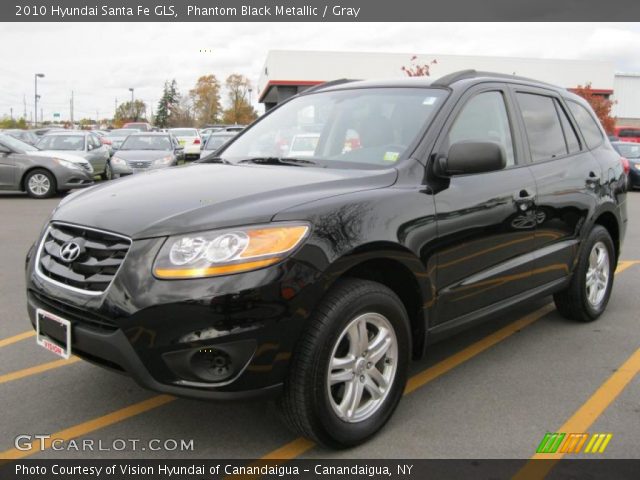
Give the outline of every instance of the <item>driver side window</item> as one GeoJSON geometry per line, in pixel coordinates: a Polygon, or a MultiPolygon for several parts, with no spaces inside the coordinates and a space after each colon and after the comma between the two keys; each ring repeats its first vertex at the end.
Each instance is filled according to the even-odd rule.
{"type": "Polygon", "coordinates": [[[479,93],[469,100],[460,112],[449,132],[446,143],[447,148],[458,142],[465,141],[494,142],[499,144],[503,147],[506,154],[506,167],[515,165],[513,142],[506,107],[502,92],[496,91],[479,93]]]}

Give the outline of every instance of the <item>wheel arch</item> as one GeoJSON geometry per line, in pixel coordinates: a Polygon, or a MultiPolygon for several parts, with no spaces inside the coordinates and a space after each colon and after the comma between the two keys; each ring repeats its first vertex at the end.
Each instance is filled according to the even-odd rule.
{"type": "Polygon", "coordinates": [[[428,319],[427,313],[433,291],[431,279],[427,270],[419,259],[409,250],[397,244],[392,244],[384,242],[362,246],[337,260],[326,274],[330,280],[325,285],[329,288],[337,281],[344,278],[356,278],[374,281],[384,285],[389,288],[400,298],[409,316],[413,358],[420,358],[424,353],[428,319]]]}
{"type": "Polygon", "coordinates": [[[20,180],[19,185],[21,191],[26,192],[27,190],[25,181],[30,173],[36,170],[42,170],[50,174],[54,180],[54,184],[53,186],[55,191],[57,191],[58,184],[57,186],[58,181],[55,173],[48,168],[40,165],[33,165],[24,171],[20,180]]]}
{"type": "Polygon", "coordinates": [[[616,255],[615,261],[616,265],[620,256],[621,243],[620,234],[620,228],[618,220],[616,216],[613,212],[607,210],[600,213],[595,219],[593,225],[599,225],[605,228],[609,233],[613,241],[616,255]]]}

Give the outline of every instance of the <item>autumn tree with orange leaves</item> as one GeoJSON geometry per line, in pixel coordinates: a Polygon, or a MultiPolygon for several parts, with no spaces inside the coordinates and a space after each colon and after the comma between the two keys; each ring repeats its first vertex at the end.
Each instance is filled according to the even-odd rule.
{"type": "Polygon", "coordinates": [[[572,92],[584,98],[592,107],[607,134],[613,134],[616,120],[611,113],[614,102],[605,97],[594,92],[589,82],[584,86],[579,86],[575,89],[571,89],[572,92]]]}
{"type": "Polygon", "coordinates": [[[422,64],[418,62],[418,58],[415,54],[410,60],[411,64],[407,67],[408,66],[402,66],[401,69],[404,73],[410,77],[430,76],[430,66],[437,64],[437,60],[432,60],[431,62],[422,64]]]}

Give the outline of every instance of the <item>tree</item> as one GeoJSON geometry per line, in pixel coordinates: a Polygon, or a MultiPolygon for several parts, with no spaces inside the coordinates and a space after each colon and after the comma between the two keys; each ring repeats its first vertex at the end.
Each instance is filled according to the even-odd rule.
{"type": "Polygon", "coordinates": [[[228,93],[229,107],[224,111],[223,122],[229,124],[240,124],[245,125],[254,121],[257,117],[257,113],[250,103],[248,99],[251,88],[251,84],[248,78],[239,74],[232,74],[225,80],[225,85],[228,93]]]}
{"type": "Polygon", "coordinates": [[[163,94],[158,104],[155,119],[155,125],[160,127],[165,128],[170,124],[172,114],[174,114],[174,109],[178,106],[180,96],[178,92],[177,83],[174,78],[171,82],[165,81],[163,92],[163,94]]]}
{"type": "Polygon", "coordinates": [[[17,128],[22,129],[27,129],[27,122],[23,117],[17,120],[4,116],[0,121],[0,129],[13,129],[17,128]]]}
{"type": "Polygon", "coordinates": [[[611,112],[614,102],[602,95],[596,94],[591,87],[591,83],[588,83],[584,86],[579,86],[575,89],[571,89],[572,92],[584,98],[592,107],[607,134],[613,134],[616,122],[616,118],[611,115],[611,112]]]}
{"type": "Polygon", "coordinates": [[[211,74],[210,75],[202,76],[198,79],[194,88],[188,92],[192,102],[193,111],[198,122],[202,126],[209,124],[218,123],[221,111],[220,92],[220,84],[215,75],[211,74]]]}
{"type": "Polygon", "coordinates": [[[430,76],[430,66],[437,64],[437,60],[433,59],[431,62],[423,64],[418,63],[418,57],[415,55],[411,57],[410,62],[411,62],[410,66],[402,66],[401,69],[404,73],[410,77],[430,76]]]}
{"type": "Polygon", "coordinates": [[[114,124],[117,126],[121,126],[125,123],[129,122],[146,121],[145,117],[146,105],[142,100],[134,100],[133,105],[131,101],[122,103],[117,107],[114,119],[114,124]]]}

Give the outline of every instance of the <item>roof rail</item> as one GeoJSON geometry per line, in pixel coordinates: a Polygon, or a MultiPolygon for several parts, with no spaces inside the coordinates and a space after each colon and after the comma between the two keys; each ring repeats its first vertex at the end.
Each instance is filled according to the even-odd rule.
{"type": "Polygon", "coordinates": [[[476,77],[478,72],[473,69],[466,69],[468,70],[457,71],[446,75],[441,77],[433,82],[431,86],[449,86],[453,83],[460,80],[467,78],[472,78],[476,77]]]}
{"type": "Polygon", "coordinates": [[[343,79],[338,79],[322,83],[314,86],[308,89],[304,90],[304,93],[311,92],[338,85],[353,82],[359,80],[353,79],[341,78],[343,79]]]}
{"type": "Polygon", "coordinates": [[[530,82],[555,88],[562,88],[552,84],[538,80],[520,76],[513,74],[508,74],[483,71],[478,71],[471,69],[451,73],[436,80],[432,85],[435,86],[448,86],[457,81],[470,78],[485,77],[489,77],[523,81],[530,82]]]}

